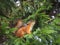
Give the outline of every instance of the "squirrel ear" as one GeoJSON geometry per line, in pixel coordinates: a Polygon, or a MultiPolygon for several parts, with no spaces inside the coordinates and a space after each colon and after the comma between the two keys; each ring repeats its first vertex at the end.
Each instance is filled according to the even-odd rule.
{"type": "Polygon", "coordinates": [[[35,22],[35,20],[31,20],[27,22],[27,25],[32,22],[36,23],[35,22]]]}

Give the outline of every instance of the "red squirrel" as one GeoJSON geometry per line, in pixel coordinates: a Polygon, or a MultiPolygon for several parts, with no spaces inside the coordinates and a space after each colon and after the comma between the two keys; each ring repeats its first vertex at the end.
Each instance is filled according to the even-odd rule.
{"type": "Polygon", "coordinates": [[[22,20],[20,20],[17,22],[17,25],[15,27],[17,27],[18,28],[18,30],[16,30],[15,34],[17,37],[23,37],[25,34],[30,34],[32,29],[35,23],[35,21],[33,21],[32,20],[28,22],[27,25],[24,26],[22,26],[23,24],[22,20]],[[20,27],[21,25],[22,27],[20,27]],[[20,28],[19,28],[20,27],[20,28]]]}

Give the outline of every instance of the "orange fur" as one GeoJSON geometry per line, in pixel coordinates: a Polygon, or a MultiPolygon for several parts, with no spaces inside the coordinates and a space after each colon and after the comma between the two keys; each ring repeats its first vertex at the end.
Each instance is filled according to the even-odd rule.
{"type": "Polygon", "coordinates": [[[31,21],[27,24],[29,25],[23,26],[16,31],[15,35],[18,37],[22,37],[26,34],[30,34],[33,27],[35,23],[35,21],[31,21]]]}
{"type": "Polygon", "coordinates": [[[15,28],[19,28],[23,25],[23,21],[22,20],[18,20],[16,25],[15,28]]]}

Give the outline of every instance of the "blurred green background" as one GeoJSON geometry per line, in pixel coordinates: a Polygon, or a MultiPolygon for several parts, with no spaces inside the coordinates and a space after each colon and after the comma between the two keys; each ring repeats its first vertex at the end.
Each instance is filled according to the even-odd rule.
{"type": "Polygon", "coordinates": [[[60,45],[60,8],[59,5],[60,7],[59,2],[60,4],[59,0],[0,0],[0,45],[60,45]],[[32,30],[32,33],[30,34],[24,35],[24,38],[19,38],[13,35],[13,32],[17,29],[15,28],[14,28],[16,21],[16,19],[22,19],[24,22],[25,23],[29,21],[30,20],[35,20],[36,22],[32,30]]]}

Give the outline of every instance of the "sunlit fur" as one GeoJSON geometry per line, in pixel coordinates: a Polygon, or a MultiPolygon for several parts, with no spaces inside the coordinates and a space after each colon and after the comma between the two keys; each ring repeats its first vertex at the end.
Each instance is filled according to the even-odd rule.
{"type": "Polygon", "coordinates": [[[22,37],[26,34],[30,34],[33,27],[35,23],[35,21],[29,21],[27,25],[25,26],[23,26],[16,31],[15,35],[18,37],[22,37]]]}

